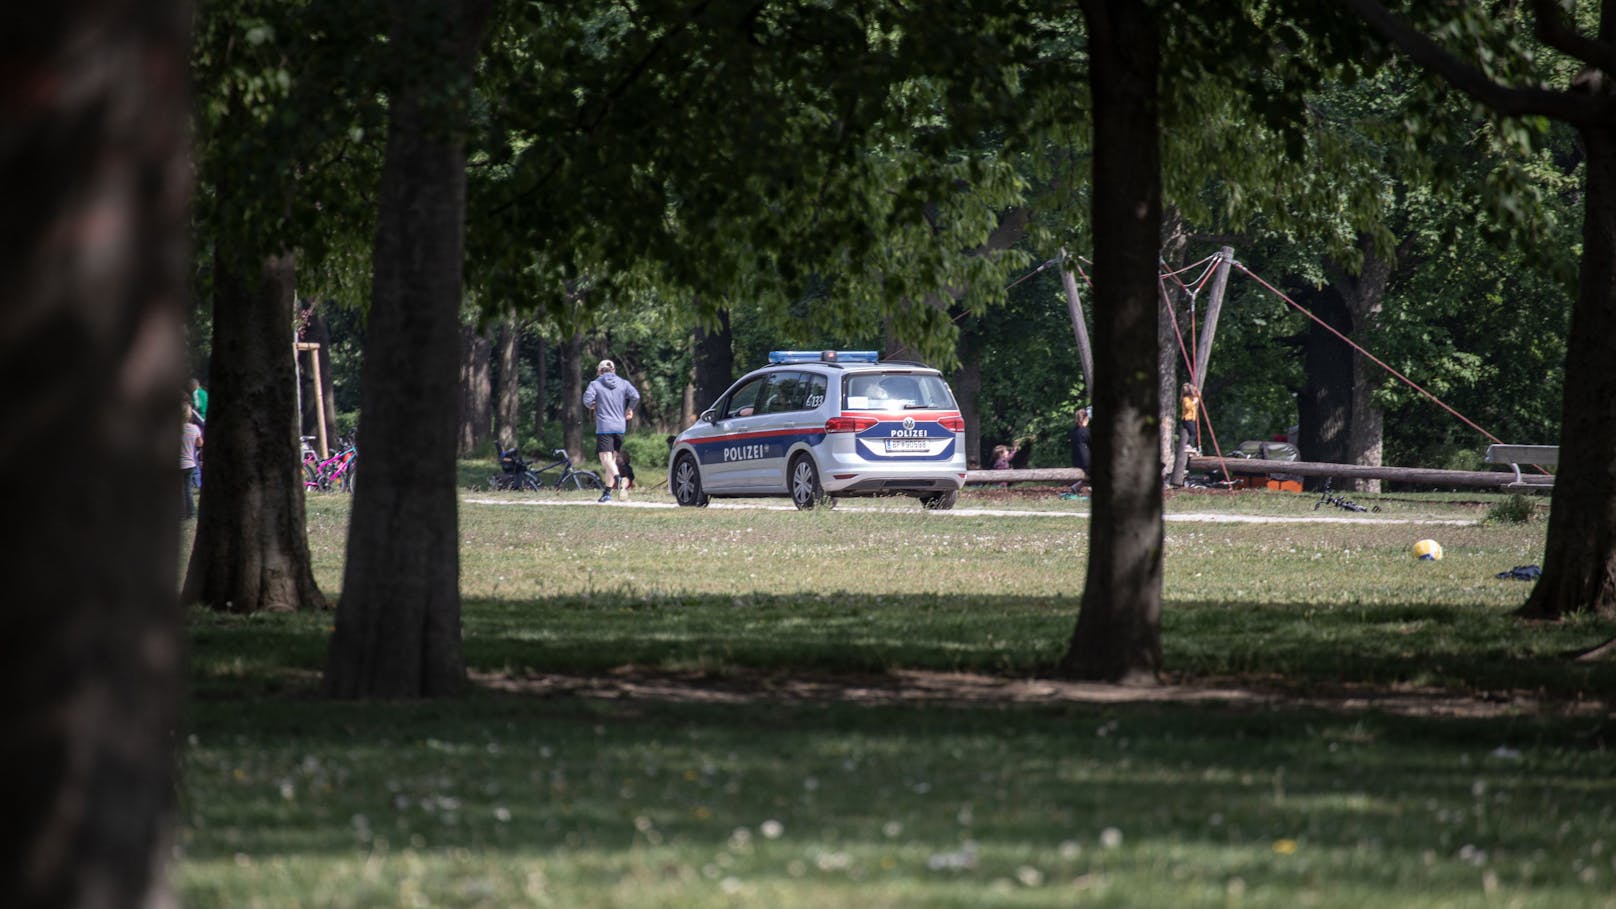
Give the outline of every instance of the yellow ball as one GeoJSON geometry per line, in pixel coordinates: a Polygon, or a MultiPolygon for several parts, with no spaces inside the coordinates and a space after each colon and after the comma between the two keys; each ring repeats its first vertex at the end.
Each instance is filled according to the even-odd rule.
{"type": "Polygon", "coordinates": [[[1431,561],[1440,560],[1443,556],[1442,546],[1434,540],[1428,539],[1422,539],[1414,544],[1412,550],[1413,556],[1418,559],[1431,561]]]}

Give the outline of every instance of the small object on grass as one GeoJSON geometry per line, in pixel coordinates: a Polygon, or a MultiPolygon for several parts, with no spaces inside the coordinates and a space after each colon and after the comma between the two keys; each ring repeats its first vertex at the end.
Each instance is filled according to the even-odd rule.
{"type": "Polygon", "coordinates": [[[1534,564],[1533,565],[1517,566],[1507,571],[1498,573],[1496,577],[1500,579],[1511,579],[1531,581],[1541,577],[1542,571],[1540,567],[1534,564]]]}
{"type": "Polygon", "coordinates": [[[1440,560],[1443,556],[1442,546],[1437,541],[1430,539],[1422,539],[1413,544],[1412,553],[1416,559],[1428,561],[1440,560]]]}

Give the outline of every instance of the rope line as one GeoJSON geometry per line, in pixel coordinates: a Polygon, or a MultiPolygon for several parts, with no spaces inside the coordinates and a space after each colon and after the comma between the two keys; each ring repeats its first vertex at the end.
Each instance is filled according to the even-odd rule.
{"type": "MultiPolygon", "coordinates": [[[[1196,333],[1195,312],[1198,295],[1215,273],[1222,258],[1221,253],[1214,254],[1176,270],[1165,269],[1165,262],[1158,276],[1158,292],[1172,317],[1175,336],[1191,382],[1199,390],[1202,381],[1196,372],[1192,348],[1198,354],[1199,341],[1196,333]],[[1166,283],[1170,278],[1188,295],[1190,305],[1191,339],[1187,347],[1175,310],[1168,297],[1166,283]],[[1179,276],[1204,265],[1203,271],[1188,284],[1179,276]]],[[[1504,444],[1500,438],[1485,429],[1428,390],[1382,360],[1304,307],[1237,260],[1231,259],[1229,263],[1288,305],[1317,324],[1394,377],[1495,444],[1504,444]]],[[[1232,480],[1203,396],[1198,409],[1198,423],[1202,423],[1212,441],[1226,480],[1232,480]]],[[[1074,271],[1092,291],[1094,280],[1083,268],[1083,264],[1094,265],[1091,259],[1073,255],[1070,259],[1074,271]]],[[[1059,261],[1052,258],[1007,286],[1007,291],[1045,270],[1059,261]]],[[[1540,465],[1532,465],[1545,476],[1551,473],[1540,465]]]]}
{"type": "MultiPolygon", "coordinates": [[[[1172,323],[1181,355],[1184,359],[1187,370],[1192,377],[1192,382],[1199,391],[1198,383],[1193,383],[1194,367],[1193,359],[1186,348],[1182,332],[1178,323],[1177,315],[1167,297],[1165,281],[1159,278],[1158,287],[1162,300],[1172,318],[1172,323]]],[[[1209,411],[1205,406],[1205,399],[1197,393],[1197,425],[1204,421],[1214,445],[1214,450],[1227,483],[1233,482],[1214,430],[1212,430],[1209,411]]],[[[1175,432],[1175,452],[1177,442],[1175,432]]]]}
{"type": "MultiPolygon", "coordinates": [[[[1164,271],[1165,276],[1176,277],[1178,275],[1211,262],[1217,258],[1217,254],[1215,253],[1207,257],[1185,266],[1175,271],[1164,271]]],[[[1165,266],[1164,261],[1161,265],[1165,266]]]]}
{"type": "MultiPolygon", "coordinates": [[[[1389,373],[1457,418],[1462,422],[1496,444],[1504,444],[1501,439],[1486,430],[1393,367],[1381,360],[1311,312],[1304,308],[1278,289],[1237,261],[1235,266],[1293,308],[1300,312],[1389,373]]],[[[1548,471],[1539,465],[1533,465],[1547,476],[1548,471]]]]}

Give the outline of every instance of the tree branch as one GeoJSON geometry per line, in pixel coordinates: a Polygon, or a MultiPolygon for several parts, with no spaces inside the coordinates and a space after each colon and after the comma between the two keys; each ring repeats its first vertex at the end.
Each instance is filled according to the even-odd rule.
{"type": "Polygon", "coordinates": [[[1516,88],[1498,84],[1477,68],[1446,51],[1428,36],[1395,17],[1377,0],[1338,0],[1342,5],[1356,14],[1388,41],[1402,50],[1409,58],[1496,113],[1507,116],[1544,116],[1581,127],[1599,120],[1602,106],[1591,98],[1574,96],[1567,93],[1533,88],[1516,88]]]}
{"type": "Polygon", "coordinates": [[[1605,73],[1616,75],[1616,56],[1611,45],[1606,42],[1586,37],[1576,31],[1566,16],[1563,8],[1552,0],[1532,0],[1535,36],[1545,44],[1605,73]]]}

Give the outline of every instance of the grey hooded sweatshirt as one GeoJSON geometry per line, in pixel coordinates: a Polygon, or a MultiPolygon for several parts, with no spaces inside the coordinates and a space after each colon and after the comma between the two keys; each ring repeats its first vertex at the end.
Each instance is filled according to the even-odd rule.
{"type": "Polygon", "coordinates": [[[637,405],[640,400],[640,395],[631,383],[612,372],[600,374],[586,389],[582,399],[585,407],[594,409],[597,434],[620,434],[626,432],[625,412],[637,405]]]}

